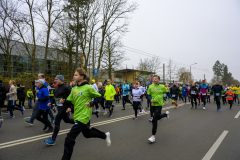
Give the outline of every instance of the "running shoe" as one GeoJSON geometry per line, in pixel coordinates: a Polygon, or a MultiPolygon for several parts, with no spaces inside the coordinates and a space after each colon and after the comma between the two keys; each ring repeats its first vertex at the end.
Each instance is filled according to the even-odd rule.
{"type": "Polygon", "coordinates": [[[124,110],[125,110],[125,108],[121,109],[124,110]]]}
{"type": "Polygon", "coordinates": [[[193,106],[190,108],[193,109],[195,107],[193,106]]]}
{"type": "Polygon", "coordinates": [[[148,139],[151,143],[155,142],[155,138],[156,137],[152,136],[148,139]]]}
{"type": "Polygon", "coordinates": [[[0,127],[1,129],[3,119],[0,119],[0,127]]]}
{"type": "Polygon", "coordinates": [[[25,109],[23,107],[22,114],[23,116],[25,113],[25,109]]]}
{"type": "Polygon", "coordinates": [[[207,108],[203,107],[203,111],[204,110],[207,108]]]}
{"type": "Polygon", "coordinates": [[[4,114],[8,114],[8,111],[5,111],[4,114]]]}
{"type": "Polygon", "coordinates": [[[46,132],[46,133],[50,133],[53,132],[53,128],[49,128],[46,132]]]}
{"type": "Polygon", "coordinates": [[[106,140],[107,146],[111,146],[111,144],[110,133],[108,132],[104,134],[106,134],[106,140]]]}
{"type": "Polygon", "coordinates": [[[166,101],[166,104],[168,104],[168,101],[166,101]]]}
{"type": "Polygon", "coordinates": [[[147,110],[149,110],[149,107],[146,107],[147,110]]]}
{"type": "Polygon", "coordinates": [[[221,107],[218,109],[221,110],[221,107]]]}
{"type": "Polygon", "coordinates": [[[167,111],[166,110],[167,118],[168,120],[169,118],[169,113],[171,112],[167,111]]]}
{"type": "Polygon", "coordinates": [[[55,117],[53,118],[51,118],[51,123],[54,123],[55,121],[55,117]]]}
{"type": "Polygon", "coordinates": [[[139,118],[135,117],[132,119],[135,120],[139,118]]]}
{"type": "Polygon", "coordinates": [[[111,114],[107,117],[111,118],[113,115],[111,114]]]}
{"type": "Polygon", "coordinates": [[[11,119],[16,117],[14,115],[12,116],[7,117],[7,119],[11,119]]]}
{"type": "Polygon", "coordinates": [[[152,116],[149,120],[151,123],[153,119],[153,118],[152,116]]]}
{"type": "Polygon", "coordinates": [[[177,109],[178,107],[179,106],[174,107],[177,109]]]}
{"type": "Polygon", "coordinates": [[[195,109],[197,109],[197,105],[196,104],[195,109]]]}
{"type": "Polygon", "coordinates": [[[219,111],[219,108],[217,108],[217,111],[219,111]]]}
{"type": "Polygon", "coordinates": [[[145,112],[143,108],[141,113],[144,114],[145,114],[145,112]]]}
{"type": "Polygon", "coordinates": [[[94,113],[98,119],[99,116],[99,111],[98,110],[94,113]]]}
{"type": "Polygon", "coordinates": [[[44,140],[44,142],[48,145],[55,145],[55,141],[52,140],[52,138],[47,139],[49,140],[44,140]]]}
{"type": "Polygon", "coordinates": [[[33,125],[33,122],[30,120],[27,121],[25,120],[26,123],[30,125],[33,125]]]}
{"type": "Polygon", "coordinates": [[[106,111],[102,114],[105,115],[107,114],[107,111],[106,111]]]}
{"type": "Polygon", "coordinates": [[[197,105],[200,106],[200,103],[197,105]]]}

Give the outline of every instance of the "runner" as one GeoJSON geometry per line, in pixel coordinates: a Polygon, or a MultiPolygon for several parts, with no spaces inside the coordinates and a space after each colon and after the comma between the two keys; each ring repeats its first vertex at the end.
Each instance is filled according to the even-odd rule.
{"type": "Polygon", "coordinates": [[[100,105],[102,106],[103,110],[102,109],[103,115],[104,115],[108,114],[107,113],[106,109],[104,105],[104,96],[105,92],[102,86],[102,85],[101,81],[98,85],[98,91],[101,95],[100,105]]]}
{"type": "Polygon", "coordinates": [[[111,84],[111,80],[109,78],[107,81],[107,84],[105,88],[105,92],[104,97],[106,100],[105,104],[105,108],[108,108],[109,110],[109,116],[108,116],[109,118],[113,116],[113,108],[114,108],[112,104],[112,103],[114,100],[114,96],[116,93],[115,89],[114,88],[111,84]]]}
{"type": "Polygon", "coordinates": [[[234,92],[233,94],[232,89],[228,89],[230,90],[225,94],[227,97],[228,102],[230,105],[230,110],[232,108],[233,102],[234,92]]]}
{"type": "Polygon", "coordinates": [[[217,111],[221,110],[221,104],[220,99],[221,101],[221,93],[223,89],[222,85],[219,85],[219,83],[217,80],[216,83],[212,88],[212,90],[214,93],[215,98],[217,106],[217,111]]]}
{"type": "Polygon", "coordinates": [[[9,83],[10,88],[9,89],[9,93],[5,94],[9,97],[8,106],[8,111],[10,112],[10,116],[6,118],[8,119],[15,118],[15,116],[13,114],[13,109],[18,110],[20,110],[22,113],[23,116],[25,112],[25,109],[21,108],[23,107],[18,108],[20,107],[15,107],[17,99],[17,91],[15,86],[13,85],[15,85],[15,81],[14,80],[10,80],[9,83]]]}
{"type": "Polygon", "coordinates": [[[194,105],[195,102],[195,109],[197,109],[197,100],[196,100],[198,95],[198,91],[195,85],[195,83],[192,83],[192,85],[190,89],[190,92],[191,96],[190,94],[191,98],[191,102],[192,106],[191,109],[193,109],[194,105]],[[194,104],[193,102],[194,100],[194,104]]]}
{"type": "Polygon", "coordinates": [[[137,117],[137,111],[138,109],[141,105],[141,98],[143,97],[142,90],[138,87],[138,83],[136,83],[136,85],[135,83],[133,87],[135,88],[132,90],[132,94],[131,99],[133,99],[133,109],[135,112],[135,118],[134,116],[133,120],[139,119],[137,117]]]}
{"type": "Polygon", "coordinates": [[[182,90],[183,102],[184,103],[186,104],[187,100],[188,93],[187,95],[188,92],[188,89],[184,83],[182,90]]]}
{"type": "Polygon", "coordinates": [[[225,96],[227,89],[226,87],[226,89],[221,91],[221,95],[223,103],[223,104],[227,104],[226,99],[226,94],[225,96]]]}
{"type": "Polygon", "coordinates": [[[41,79],[37,80],[36,79],[36,84],[39,89],[37,96],[39,98],[35,98],[36,102],[39,102],[39,108],[36,114],[36,119],[41,122],[45,125],[43,129],[44,130],[49,129],[45,132],[48,133],[53,132],[53,128],[49,120],[48,121],[48,116],[50,108],[50,106],[48,106],[49,101],[50,103],[49,96],[49,92],[47,88],[44,84],[45,84],[45,81],[41,79]]]}
{"type": "MultiPolygon", "coordinates": [[[[34,119],[35,121],[37,111],[39,110],[39,102],[37,101],[35,101],[32,113],[30,120],[26,120],[25,122],[30,125],[33,125],[34,119]]],[[[47,86],[46,80],[45,79],[45,75],[43,73],[39,73],[38,76],[38,80],[41,79],[45,82],[44,85],[47,86]]],[[[50,109],[49,111],[49,115],[51,118],[51,123],[54,123],[55,119],[55,118],[52,113],[50,109]]],[[[39,91],[39,89],[36,85],[35,83],[36,96],[37,94],[39,91]]],[[[37,96],[35,98],[34,96],[34,101],[37,97],[37,96]]]]}
{"type": "MultiPolygon", "coordinates": [[[[71,93],[71,89],[66,85],[64,83],[64,76],[62,75],[58,75],[55,77],[55,81],[57,85],[53,93],[55,97],[54,96],[54,101],[57,107],[58,111],[58,112],[55,119],[55,123],[54,132],[52,136],[52,137],[47,140],[43,141],[47,144],[50,145],[55,145],[56,139],[60,129],[60,124],[63,119],[65,123],[67,123],[74,124],[74,120],[70,118],[68,113],[66,113],[67,108],[65,104],[60,104],[60,99],[66,99],[69,95],[71,93]]],[[[53,102],[51,102],[47,105],[50,107],[53,102]]]]}
{"type": "Polygon", "coordinates": [[[154,75],[153,78],[153,84],[149,86],[148,92],[149,98],[150,99],[151,99],[152,106],[154,114],[153,113],[152,128],[152,135],[148,140],[151,142],[155,142],[155,137],[157,129],[157,125],[158,125],[157,121],[165,117],[169,118],[169,111],[166,111],[166,113],[162,114],[161,113],[162,108],[163,104],[163,95],[167,93],[167,94],[171,101],[175,103],[168,91],[164,86],[164,85],[159,84],[160,80],[160,77],[156,75],[154,75]]]}
{"type": "Polygon", "coordinates": [[[210,89],[208,89],[207,96],[207,103],[210,103],[211,93],[210,89]]]}
{"type": "Polygon", "coordinates": [[[203,108],[205,111],[206,107],[205,109],[206,103],[207,91],[209,88],[207,84],[205,84],[205,79],[204,81],[203,79],[202,84],[199,85],[199,91],[201,94],[201,100],[203,103],[203,108]]]}
{"type": "Polygon", "coordinates": [[[129,94],[130,88],[127,84],[125,80],[124,83],[123,87],[122,85],[123,91],[123,109],[121,110],[125,110],[125,105],[127,102],[131,104],[132,104],[130,100],[129,99],[129,94]]]}
{"type": "MultiPolygon", "coordinates": [[[[178,95],[180,92],[179,88],[177,87],[175,82],[174,82],[172,87],[170,89],[170,93],[175,102],[175,104],[177,104],[177,99],[178,101],[178,95]]],[[[178,105],[175,105],[177,106],[174,108],[178,108],[178,105]]]]}
{"type": "Polygon", "coordinates": [[[183,86],[179,85],[179,91],[180,89],[179,96],[179,100],[181,101],[182,100],[183,102],[182,91],[182,87],[183,86]]]}
{"type": "MultiPolygon", "coordinates": [[[[71,92],[66,101],[66,103],[64,99],[59,100],[61,104],[66,104],[66,107],[72,107],[70,106],[74,105],[74,119],[75,123],[73,127],[72,127],[65,140],[64,149],[64,153],[62,159],[63,160],[70,160],[72,155],[74,144],[75,146],[75,141],[78,135],[82,132],[85,138],[98,138],[105,139],[107,143],[107,147],[111,145],[110,134],[109,132],[105,133],[98,130],[96,128],[90,127],[90,121],[92,113],[92,98],[100,97],[101,95],[92,88],[87,82],[83,82],[83,81],[87,76],[85,70],[81,68],[77,68],[75,73],[74,75],[74,79],[77,83],[77,87],[74,87],[71,92]]],[[[66,112],[70,112],[71,110],[72,109],[68,108],[66,112]]],[[[114,94],[112,97],[113,98],[114,94]]]]}
{"type": "Polygon", "coordinates": [[[239,85],[236,85],[235,91],[236,90],[235,96],[238,102],[239,105],[239,99],[240,89],[239,85]]]}

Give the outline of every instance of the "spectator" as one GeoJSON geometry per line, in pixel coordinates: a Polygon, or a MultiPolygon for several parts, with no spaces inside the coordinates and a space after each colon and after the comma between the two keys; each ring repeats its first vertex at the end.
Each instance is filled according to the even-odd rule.
{"type": "Polygon", "coordinates": [[[28,107],[31,108],[32,108],[32,105],[33,93],[30,87],[27,92],[28,102],[28,107]]]}
{"type": "Polygon", "coordinates": [[[26,87],[19,84],[17,86],[17,96],[19,100],[19,105],[20,109],[22,106],[24,110],[24,104],[26,95],[24,91],[25,88],[26,87]]]}

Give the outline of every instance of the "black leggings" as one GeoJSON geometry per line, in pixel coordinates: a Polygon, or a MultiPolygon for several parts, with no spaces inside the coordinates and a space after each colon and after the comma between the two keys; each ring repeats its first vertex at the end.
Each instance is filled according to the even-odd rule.
{"type": "Polygon", "coordinates": [[[77,121],[75,125],[73,126],[65,139],[64,148],[64,154],[62,158],[62,160],[70,160],[72,155],[74,144],[75,146],[75,141],[78,135],[82,132],[85,138],[97,138],[106,139],[106,135],[105,133],[100,131],[95,128],[91,127],[90,129],[90,121],[88,124],[84,124],[80,122],[77,121]]]}
{"type": "Polygon", "coordinates": [[[58,106],[58,112],[55,119],[55,123],[54,132],[52,136],[52,140],[54,140],[55,141],[57,136],[60,129],[60,126],[61,120],[64,120],[65,124],[66,123],[74,124],[74,120],[70,118],[69,119],[69,115],[70,114],[66,113],[67,107],[63,106],[58,106]]]}
{"type": "Polygon", "coordinates": [[[187,100],[187,95],[183,95],[183,98],[182,98],[185,103],[187,100]]]}
{"type": "Polygon", "coordinates": [[[25,98],[19,98],[19,107],[24,106],[25,100],[25,98]]]}
{"type": "Polygon", "coordinates": [[[233,100],[228,100],[228,102],[230,105],[230,109],[231,109],[233,104],[233,100]]]}
{"type": "Polygon", "coordinates": [[[161,115],[162,106],[152,106],[153,110],[153,114],[152,127],[153,125],[152,130],[152,135],[155,135],[157,130],[157,125],[159,124],[156,122],[162,118],[167,117],[167,114],[166,113],[162,114],[161,115]]]}
{"type": "Polygon", "coordinates": [[[228,103],[226,101],[226,96],[222,96],[222,100],[223,104],[224,104],[228,103]]]}
{"type": "Polygon", "coordinates": [[[205,108],[206,102],[206,95],[201,95],[201,100],[203,103],[205,108]]]}
{"type": "Polygon", "coordinates": [[[222,98],[220,96],[216,96],[215,98],[217,106],[217,108],[220,108],[221,104],[220,99],[222,98]]]}
{"type": "Polygon", "coordinates": [[[0,100],[0,114],[1,116],[1,111],[4,106],[4,100],[0,100]]]}
{"type": "Polygon", "coordinates": [[[101,107],[102,105],[103,110],[105,110],[104,102],[104,98],[102,98],[100,102],[101,107]]]}
{"type": "Polygon", "coordinates": [[[36,119],[46,125],[47,127],[52,128],[53,128],[49,120],[48,121],[48,117],[49,111],[50,109],[43,110],[39,109],[36,114],[36,119]]]}
{"type": "Polygon", "coordinates": [[[125,95],[127,96],[123,96],[123,107],[125,110],[125,104],[128,103],[132,104],[130,100],[129,99],[129,95],[125,95]]]}
{"type": "Polygon", "coordinates": [[[139,105],[140,107],[141,102],[139,101],[133,101],[133,110],[135,111],[135,115],[137,118],[137,112],[139,105]]]}
{"type": "Polygon", "coordinates": [[[8,111],[10,112],[10,116],[13,116],[13,109],[18,110],[20,110],[22,113],[23,109],[21,107],[19,108],[20,107],[15,107],[16,103],[16,100],[9,100],[8,103],[8,111]]]}
{"type": "Polygon", "coordinates": [[[195,106],[197,106],[197,96],[193,95],[191,95],[191,103],[193,108],[195,102],[195,106]],[[193,101],[194,101],[194,102],[193,103],[193,101]]]}
{"type": "Polygon", "coordinates": [[[113,109],[112,104],[113,101],[106,101],[105,105],[106,106],[104,107],[109,109],[109,113],[112,114],[113,113],[113,109]]]}

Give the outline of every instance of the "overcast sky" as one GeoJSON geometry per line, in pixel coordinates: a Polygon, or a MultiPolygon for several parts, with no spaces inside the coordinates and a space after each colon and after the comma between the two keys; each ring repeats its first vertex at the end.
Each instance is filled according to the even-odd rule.
{"type": "MultiPolygon", "coordinates": [[[[227,65],[234,78],[240,80],[240,67],[239,63],[240,57],[240,0],[147,0],[137,0],[139,6],[135,13],[131,15],[132,19],[130,20],[129,31],[123,39],[123,45],[146,52],[168,59],[188,65],[195,63],[198,63],[192,67],[192,73],[195,79],[203,79],[205,73],[207,81],[210,81],[213,75],[212,67],[217,60],[227,65]],[[202,69],[194,69],[194,67],[202,69]],[[204,69],[209,71],[203,71],[204,69]]],[[[133,64],[136,67],[140,57],[146,57],[137,53],[126,51],[126,55],[129,59],[123,64],[127,64],[131,69],[133,64]]],[[[167,59],[163,62],[167,65],[167,59]]],[[[178,65],[178,67],[184,67],[184,65],[178,65]]]]}

